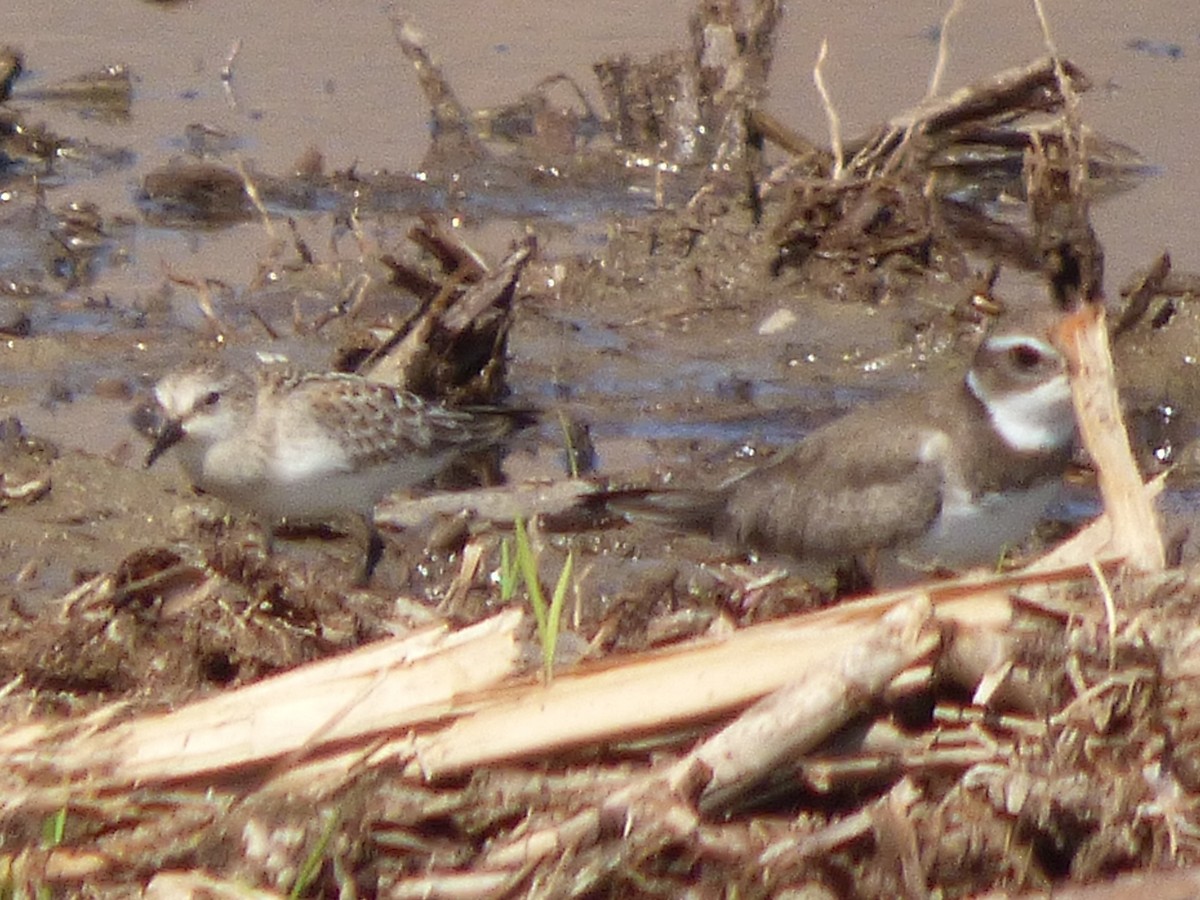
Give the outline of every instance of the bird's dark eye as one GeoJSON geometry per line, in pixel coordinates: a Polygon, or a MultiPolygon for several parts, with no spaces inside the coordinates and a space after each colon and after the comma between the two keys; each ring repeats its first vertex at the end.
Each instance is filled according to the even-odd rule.
{"type": "Polygon", "coordinates": [[[221,400],[221,394],[217,391],[210,391],[201,398],[199,403],[197,404],[198,408],[208,408],[216,405],[221,400]]]}
{"type": "Polygon", "coordinates": [[[1028,344],[1019,344],[1009,349],[1009,358],[1016,369],[1023,371],[1031,371],[1037,368],[1043,361],[1043,354],[1039,349],[1028,344]]]}

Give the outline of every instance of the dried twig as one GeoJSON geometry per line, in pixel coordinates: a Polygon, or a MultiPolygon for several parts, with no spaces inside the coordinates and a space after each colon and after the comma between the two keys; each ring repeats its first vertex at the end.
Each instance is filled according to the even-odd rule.
{"type": "Polygon", "coordinates": [[[938,50],[934,69],[931,74],[926,93],[926,99],[930,100],[938,95],[948,58],[949,48],[948,36],[951,23],[961,10],[963,0],[954,0],[941,22],[938,39],[938,50]]]}
{"type": "Polygon", "coordinates": [[[227,102],[232,109],[237,109],[238,105],[233,87],[234,69],[234,63],[241,49],[242,42],[240,38],[235,38],[220,70],[219,75],[227,102]]]}
{"type": "Polygon", "coordinates": [[[845,159],[842,139],[840,118],[837,112],[823,78],[823,67],[828,55],[828,39],[823,39],[813,71],[813,80],[821,98],[829,126],[833,164],[831,175],[832,181],[839,181],[842,177],[845,159]]]}

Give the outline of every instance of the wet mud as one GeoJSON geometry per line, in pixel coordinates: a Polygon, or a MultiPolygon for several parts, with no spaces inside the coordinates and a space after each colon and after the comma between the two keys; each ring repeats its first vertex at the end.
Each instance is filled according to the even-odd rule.
{"type": "MultiPolygon", "coordinates": [[[[669,52],[596,57],[591,76],[511,74],[517,99],[473,109],[414,22],[385,19],[393,61],[404,60],[430,125],[420,164],[396,172],[337,161],[300,146],[291,160],[256,160],[238,130],[200,124],[153,138],[170,152],[139,153],[120,139],[154,80],[114,61],[75,77],[43,78],[41,50],[13,46],[0,57],[0,351],[5,417],[0,426],[0,676],[4,728],[164,711],[435,623],[464,629],[518,603],[502,589],[518,530],[531,537],[543,586],[569,571],[559,668],[715,636],[836,604],[864,588],[844,571],[785,571],[721,543],[616,516],[595,498],[605,491],[652,485],[713,486],[862,403],[958,374],[992,320],[1030,309],[1100,301],[1109,309],[1116,365],[1136,454],[1146,475],[1174,467],[1166,529],[1176,567],[1154,585],[1127,582],[1120,642],[1104,644],[1094,617],[1070,649],[1074,689],[1120,670],[1124,689],[1084,747],[1055,745],[1062,733],[1026,736],[1025,803],[998,773],[938,762],[915,767],[923,794],[910,833],[878,817],[906,773],[897,755],[832,784],[786,771],[682,836],[659,830],[623,846],[608,824],[556,864],[538,860],[483,896],[775,895],[868,896],[935,888],[948,896],[1101,881],[1117,873],[1196,862],[1191,679],[1163,636],[1194,615],[1194,506],[1200,330],[1194,320],[1198,276],[1151,253],[1117,286],[1094,214],[1155,177],[1145,150],[1096,131],[1075,102],[1097,89],[1081,65],[1012,58],[958,95],[944,91],[833,147],[768,110],[783,9],[766,4],[703,6],[669,52]],[[209,357],[245,367],[282,359],[301,369],[359,371],[449,404],[501,403],[540,411],[540,424],[515,439],[500,467],[461,472],[380,505],[385,554],[367,587],[355,584],[359,544],[351,521],[285,527],[271,549],[265,524],[191,488],[172,464],[145,468],[151,385],[168,370],[209,357]],[[796,822],[843,823],[862,814],[876,821],[821,857],[787,843],[796,822]],[[1169,811],[1162,783],[1093,795],[1079,786],[1099,779],[1128,786],[1163,746],[1177,747],[1169,811]],[[528,482],[572,485],[564,499],[519,494],[528,482]]],[[[669,733],[658,748],[614,743],[431,783],[368,766],[320,801],[255,791],[258,770],[152,797],[103,793],[80,781],[52,809],[17,772],[5,818],[4,888],[116,894],[146,885],[162,869],[186,869],[303,896],[405,896],[451,889],[450,873],[490,871],[485,848],[528,821],[560,823],[602,801],[598,787],[696,739],[669,733]],[[59,846],[91,861],[85,874],[47,862],[59,846]],[[61,807],[68,823],[53,845],[43,826],[61,807]],[[156,847],[137,838],[138,826],[164,830],[156,847]],[[316,845],[315,870],[298,875],[316,845]]],[[[1063,651],[1047,633],[1076,615],[1057,611],[1021,624],[1019,669],[1039,686],[1029,716],[1069,715],[1063,651]]],[[[1079,454],[1070,474],[1072,499],[1003,565],[1013,566],[1076,529],[1100,507],[1088,458],[1079,454]]],[[[963,690],[940,683],[875,712],[917,735],[963,690]]],[[[220,78],[232,104],[243,85],[232,49],[220,78]]],[[[1129,48],[1156,60],[1181,57],[1148,39],[1129,48]]],[[[145,6],[143,17],[173,16],[168,4],[145,6]]]]}

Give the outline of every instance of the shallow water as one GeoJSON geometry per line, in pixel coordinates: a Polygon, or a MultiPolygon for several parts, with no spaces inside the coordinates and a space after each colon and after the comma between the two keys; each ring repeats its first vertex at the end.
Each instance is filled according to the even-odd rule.
{"type": "MultiPolygon", "coordinates": [[[[328,167],[417,171],[428,145],[426,107],[409,66],[398,50],[386,12],[373,2],[335,4],[298,0],[283,17],[274,6],[210,0],[160,4],[67,0],[49,5],[0,9],[0,34],[24,50],[31,74],[19,82],[14,101],[57,80],[120,61],[130,66],[135,78],[134,114],[124,123],[85,119],[65,104],[39,103],[36,117],[62,132],[134,151],[134,167],[62,184],[50,199],[94,199],[107,214],[136,216],[133,191],[143,174],[179,155],[185,126],[198,121],[233,134],[242,155],[264,171],[283,173],[310,145],[324,153],[328,167]],[[236,46],[229,83],[219,75],[236,46]]],[[[1097,216],[1108,259],[1109,283],[1116,286],[1163,248],[1170,248],[1180,268],[1200,268],[1200,245],[1185,232],[1198,177],[1192,104],[1200,74],[1200,46],[1190,5],[1184,2],[1096,3],[1055,3],[1049,11],[1057,46],[1089,74],[1097,87],[1083,99],[1083,117],[1091,127],[1140,149],[1163,174],[1101,208],[1097,216]],[[1150,42],[1177,43],[1179,56],[1155,53],[1150,42]]],[[[562,71],[596,96],[589,65],[605,55],[624,51],[638,58],[685,44],[690,2],[589,4],[540,2],[445,4],[418,0],[404,5],[466,105],[479,109],[513,101],[545,77],[562,71]]],[[[850,4],[816,2],[787,10],[780,33],[768,108],[802,133],[820,138],[828,128],[810,73],[822,37],[830,43],[824,73],[846,136],[853,136],[922,98],[938,50],[931,36],[946,8],[938,3],[850,4]]],[[[1006,1],[965,6],[948,27],[949,55],[941,84],[951,88],[1044,54],[1043,39],[1026,2],[1006,1]]],[[[161,261],[178,260],[234,284],[248,281],[265,238],[256,224],[196,238],[140,229],[131,266],[110,276],[110,285],[133,292],[158,278],[161,261]]]]}

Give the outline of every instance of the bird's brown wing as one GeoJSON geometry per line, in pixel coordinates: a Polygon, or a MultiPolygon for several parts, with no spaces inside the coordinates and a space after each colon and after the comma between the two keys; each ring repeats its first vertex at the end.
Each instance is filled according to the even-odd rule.
{"type": "Polygon", "coordinates": [[[497,441],[524,423],[520,413],[497,408],[458,410],[427,402],[416,396],[381,383],[368,381],[352,376],[324,376],[308,378],[296,388],[305,395],[314,419],[322,426],[339,434],[352,467],[362,468],[409,454],[436,456],[468,451],[497,441]]]}
{"type": "Polygon", "coordinates": [[[737,545],[798,558],[841,558],[891,546],[922,533],[937,516],[942,504],[942,465],[935,455],[918,452],[931,440],[930,432],[910,426],[896,426],[879,431],[880,442],[869,454],[847,453],[843,435],[829,431],[818,433],[773,465],[758,470],[730,485],[724,510],[714,530],[737,545]]]}

